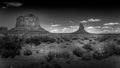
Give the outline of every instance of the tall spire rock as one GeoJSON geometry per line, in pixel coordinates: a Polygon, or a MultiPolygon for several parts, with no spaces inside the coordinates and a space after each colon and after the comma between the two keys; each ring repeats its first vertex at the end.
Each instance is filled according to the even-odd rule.
{"type": "Polygon", "coordinates": [[[16,22],[16,26],[10,30],[9,31],[10,33],[21,34],[22,33],[23,34],[27,33],[28,35],[30,33],[35,34],[36,32],[39,33],[50,33],[44,29],[40,26],[40,21],[39,17],[34,15],[35,14],[28,14],[26,15],[17,17],[16,22]]]}
{"type": "Polygon", "coordinates": [[[84,23],[79,23],[79,29],[75,32],[72,33],[79,34],[88,34],[87,30],[86,32],[83,24],[84,23]]]}

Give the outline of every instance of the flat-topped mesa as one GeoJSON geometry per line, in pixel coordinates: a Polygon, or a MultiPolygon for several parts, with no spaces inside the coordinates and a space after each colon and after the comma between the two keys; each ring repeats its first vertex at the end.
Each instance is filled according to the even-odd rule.
{"type": "Polygon", "coordinates": [[[10,31],[9,29],[10,33],[17,33],[17,34],[21,33],[25,34],[26,33],[30,34],[29,33],[35,34],[35,32],[38,33],[50,33],[44,29],[40,26],[40,21],[39,17],[34,15],[35,14],[26,14],[28,15],[20,16],[18,17],[16,21],[17,21],[16,24],[15,28],[12,28],[10,31]]]}
{"type": "Polygon", "coordinates": [[[72,33],[77,34],[88,34],[87,30],[86,32],[84,26],[81,22],[79,25],[79,29],[75,32],[72,33]]]}

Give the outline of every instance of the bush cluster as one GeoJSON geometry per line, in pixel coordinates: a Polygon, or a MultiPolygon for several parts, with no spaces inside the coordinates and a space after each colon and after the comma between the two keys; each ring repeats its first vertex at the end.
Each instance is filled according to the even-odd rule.
{"type": "MultiPolygon", "coordinates": [[[[77,57],[81,57],[83,59],[89,59],[93,58],[99,60],[107,58],[113,55],[118,55],[119,57],[120,53],[120,46],[118,45],[113,44],[109,43],[105,43],[107,44],[101,45],[102,46],[98,48],[94,48],[93,50],[92,46],[88,45],[86,45],[82,48],[86,49],[87,52],[83,52],[80,48],[76,48],[72,51],[73,55],[75,55],[77,57]],[[96,50],[100,48],[101,48],[100,50],[96,50]]],[[[97,46],[97,45],[96,44],[96,46],[97,46]]]]}
{"type": "Polygon", "coordinates": [[[15,56],[20,54],[19,50],[20,50],[23,43],[24,39],[17,36],[6,36],[8,35],[1,37],[0,40],[0,55],[4,58],[8,58],[9,57],[14,58],[15,56]]]}
{"type": "Polygon", "coordinates": [[[78,57],[82,57],[83,53],[84,55],[83,50],[82,52],[80,48],[76,48],[72,51],[73,55],[74,55],[78,57]]]}
{"type": "Polygon", "coordinates": [[[33,37],[25,39],[25,43],[30,44],[40,45],[42,43],[54,43],[56,40],[53,38],[51,38],[47,36],[41,36],[37,37],[33,37]]]}
{"type": "Polygon", "coordinates": [[[57,59],[61,59],[59,58],[65,59],[69,59],[71,56],[71,54],[67,52],[62,52],[58,53],[56,52],[50,51],[46,57],[45,57],[47,61],[48,62],[49,62],[54,59],[56,58],[57,59]]]}

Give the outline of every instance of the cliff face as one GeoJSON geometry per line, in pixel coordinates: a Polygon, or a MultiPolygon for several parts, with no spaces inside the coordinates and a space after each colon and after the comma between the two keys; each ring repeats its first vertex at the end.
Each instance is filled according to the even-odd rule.
{"type": "Polygon", "coordinates": [[[36,16],[32,14],[30,14],[23,16],[19,16],[17,19],[16,27],[40,27],[40,22],[39,17],[36,16]]]}
{"type": "Polygon", "coordinates": [[[79,34],[88,34],[87,30],[86,32],[84,26],[81,22],[79,25],[79,29],[75,32],[72,33],[79,34]]]}
{"type": "Polygon", "coordinates": [[[16,26],[8,31],[10,32],[8,33],[22,34],[20,33],[26,34],[24,33],[30,34],[28,33],[34,34],[35,32],[40,33],[50,33],[44,29],[40,26],[40,22],[39,17],[36,16],[32,14],[28,14],[24,16],[19,16],[16,21],[16,26]]]}

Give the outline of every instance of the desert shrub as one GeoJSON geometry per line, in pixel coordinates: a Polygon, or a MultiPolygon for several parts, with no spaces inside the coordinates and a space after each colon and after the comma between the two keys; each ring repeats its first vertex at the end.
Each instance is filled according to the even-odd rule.
{"type": "Polygon", "coordinates": [[[82,57],[82,60],[91,60],[92,58],[92,56],[90,52],[86,53],[84,53],[82,57]]]}
{"type": "Polygon", "coordinates": [[[70,53],[66,52],[59,52],[61,53],[51,51],[51,53],[50,51],[46,57],[45,57],[48,62],[49,62],[54,59],[61,59],[59,58],[65,59],[69,59],[71,57],[70,53]]]}
{"type": "Polygon", "coordinates": [[[28,38],[25,40],[27,44],[31,44],[40,45],[42,43],[54,43],[56,40],[53,38],[52,38],[45,36],[39,36],[41,37],[36,37],[28,38]]]}
{"type": "Polygon", "coordinates": [[[65,41],[70,41],[70,38],[66,37],[62,37],[61,35],[61,39],[63,39],[65,41]]]}
{"type": "Polygon", "coordinates": [[[107,41],[108,42],[114,40],[116,38],[118,38],[118,35],[117,35],[107,34],[109,35],[104,35],[97,38],[98,41],[101,42],[107,41]]]}
{"type": "Polygon", "coordinates": [[[105,55],[96,51],[95,51],[93,55],[94,60],[95,59],[100,59],[98,60],[103,59],[104,59],[105,55]]]}
{"type": "Polygon", "coordinates": [[[25,39],[25,43],[29,44],[33,44],[38,45],[41,43],[40,39],[36,37],[37,38],[33,37],[35,38],[29,38],[25,39]]]}
{"type": "Polygon", "coordinates": [[[45,61],[46,59],[48,63],[49,62],[54,59],[54,58],[56,54],[55,52],[50,51],[45,57],[45,61]]]}
{"type": "Polygon", "coordinates": [[[32,51],[30,50],[25,50],[24,53],[25,56],[29,56],[32,55],[32,51]]]}
{"type": "Polygon", "coordinates": [[[101,59],[108,58],[110,56],[114,55],[114,45],[112,44],[108,44],[104,45],[104,47],[100,50],[101,51],[97,50],[93,53],[93,57],[96,59],[101,59]]]}
{"type": "Polygon", "coordinates": [[[0,55],[1,53],[2,57],[6,58],[9,57],[14,58],[15,56],[20,54],[19,51],[21,49],[21,45],[22,45],[24,40],[21,38],[17,36],[3,36],[0,40],[0,55]]]}
{"type": "Polygon", "coordinates": [[[62,53],[57,53],[56,56],[56,58],[59,58],[68,59],[72,56],[67,52],[60,52],[62,53]]]}
{"type": "Polygon", "coordinates": [[[56,37],[56,43],[59,43],[57,44],[64,42],[64,40],[62,38],[56,37]]]}
{"type": "Polygon", "coordinates": [[[120,48],[118,47],[116,47],[114,51],[115,55],[120,55],[120,48]]]}
{"type": "Polygon", "coordinates": [[[120,40],[118,40],[117,39],[116,44],[120,45],[120,40]]]}
{"type": "Polygon", "coordinates": [[[110,39],[112,37],[108,35],[103,35],[105,36],[97,37],[97,41],[102,42],[104,42],[110,39]]]}
{"type": "Polygon", "coordinates": [[[114,50],[115,55],[120,56],[120,45],[115,45],[114,50]]]}
{"type": "Polygon", "coordinates": [[[82,52],[80,48],[76,48],[72,51],[73,55],[74,55],[78,57],[82,57],[83,53],[83,50],[82,52]]]}
{"type": "Polygon", "coordinates": [[[82,47],[88,51],[92,51],[93,49],[91,45],[90,44],[86,44],[82,47]]]}
{"type": "Polygon", "coordinates": [[[74,37],[74,38],[71,39],[73,40],[78,40],[79,38],[78,37],[74,37]]]}

